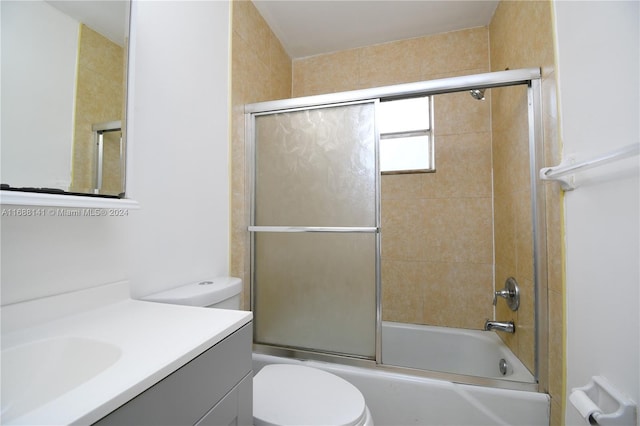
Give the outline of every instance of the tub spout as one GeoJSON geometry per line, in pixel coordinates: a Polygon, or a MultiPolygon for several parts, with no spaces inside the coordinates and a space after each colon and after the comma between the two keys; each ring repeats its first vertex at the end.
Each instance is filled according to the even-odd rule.
{"type": "Polygon", "coordinates": [[[513,321],[503,322],[496,321],[486,320],[484,329],[487,331],[493,331],[493,330],[506,332],[509,333],[515,333],[515,325],[513,321]]]}

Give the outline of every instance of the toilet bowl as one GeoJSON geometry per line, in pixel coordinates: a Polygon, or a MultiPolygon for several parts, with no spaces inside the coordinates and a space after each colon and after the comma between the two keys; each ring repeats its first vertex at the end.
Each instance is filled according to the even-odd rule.
{"type": "MultiPolygon", "coordinates": [[[[349,382],[335,375],[319,369],[295,364],[272,364],[264,366],[255,376],[253,382],[253,412],[255,425],[289,425],[362,426],[374,426],[370,412],[360,391],[349,382]]],[[[144,297],[142,300],[182,305],[228,309],[239,309],[242,282],[239,278],[229,277],[218,277],[189,284],[144,297]]]]}
{"type": "Polygon", "coordinates": [[[254,401],[253,412],[255,426],[272,425],[303,425],[368,426],[373,425],[371,415],[359,390],[349,382],[335,375],[319,369],[300,365],[282,364],[270,364],[262,368],[254,377],[253,386],[254,401]]]}

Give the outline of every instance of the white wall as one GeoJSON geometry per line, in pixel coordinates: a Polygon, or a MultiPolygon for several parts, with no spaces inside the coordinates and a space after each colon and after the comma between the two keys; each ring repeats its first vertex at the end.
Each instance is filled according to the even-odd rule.
{"type": "MultiPolygon", "coordinates": [[[[3,305],[129,279],[133,295],[142,295],[206,277],[228,274],[229,252],[229,171],[228,167],[229,67],[230,8],[228,2],[142,2],[135,2],[133,49],[130,68],[129,129],[130,152],[129,157],[128,196],[138,200],[142,207],[140,211],[130,211],[127,217],[71,217],[55,216],[33,217],[1,216],[1,301],[3,305]]],[[[3,205],[3,209],[15,207],[3,205]]]]}
{"type": "MultiPolygon", "coordinates": [[[[42,1],[2,1],[2,182],[20,186],[47,186],[67,189],[70,182],[78,23],[42,1]],[[48,101],[43,101],[41,95],[46,93],[48,101]]],[[[46,216],[12,216],[4,211],[26,207],[2,205],[1,230],[1,301],[2,305],[73,291],[127,279],[126,238],[126,218],[94,217],[71,217],[55,214],[49,215],[49,210],[30,209],[34,212],[45,212],[46,216]]]]}
{"type": "MultiPolygon", "coordinates": [[[[581,187],[565,195],[566,232],[567,338],[567,397],[573,387],[586,385],[593,375],[602,375],[637,402],[640,402],[640,265],[640,208],[639,161],[636,157],[576,176],[581,187]]],[[[619,2],[580,2],[554,1],[554,7],[557,29],[558,67],[562,138],[565,158],[572,155],[579,159],[588,159],[640,141],[639,123],[640,87],[639,3],[635,1],[619,2]]],[[[566,425],[585,424],[567,399],[566,425]]]]}
{"type": "Polygon", "coordinates": [[[134,2],[132,45],[129,115],[129,136],[132,160],[128,176],[128,195],[141,203],[142,209],[131,215],[129,252],[132,292],[135,297],[209,277],[229,274],[229,112],[230,4],[225,1],[140,2],[134,2]]]}
{"type": "Polygon", "coordinates": [[[2,76],[2,165],[1,170],[2,182],[15,186],[51,187],[68,190],[71,179],[71,167],[76,70],[79,23],[43,1],[1,1],[2,27],[2,46],[1,50],[2,76]]]}
{"type": "MultiPolygon", "coordinates": [[[[120,281],[127,279],[127,261],[125,250],[127,238],[125,226],[128,218],[120,217],[90,217],[42,216],[35,217],[1,216],[1,304],[4,305],[77,290],[120,281]]],[[[2,209],[22,208],[25,206],[14,206],[2,205],[2,209]]]]}

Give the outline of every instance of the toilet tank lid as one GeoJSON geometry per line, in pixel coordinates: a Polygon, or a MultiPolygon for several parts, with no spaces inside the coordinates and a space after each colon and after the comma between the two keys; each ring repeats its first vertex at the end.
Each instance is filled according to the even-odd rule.
{"type": "Polygon", "coordinates": [[[242,286],[241,279],[233,277],[217,277],[191,283],[144,297],[143,300],[157,302],[204,307],[215,304],[240,294],[242,286]]]}

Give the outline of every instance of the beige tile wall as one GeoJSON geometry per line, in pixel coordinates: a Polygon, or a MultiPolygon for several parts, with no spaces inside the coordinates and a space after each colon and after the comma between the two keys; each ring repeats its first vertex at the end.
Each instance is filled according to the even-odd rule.
{"type": "Polygon", "coordinates": [[[431,36],[398,41],[294,60],[293,65],[292,93],[294,97],[336,92],[425,80],[454,75],[472,74],[489,71],[488,28],[474,28],[465,30],[431,36]],[[453,56],[450,52],[457,52],[453,56]]]}
{"type": "Polygon", "coordinates": [[[232,133],[231,161],[232,175],[231,202],[231,258],[230,273],[243,279],[244,286],[243,295],[243,308],[250,309],[249,277],[248,270],[249,251],[247,227],[248,223],[248,216],[245,187],[246,178],[245,163],[244,113],[244,104],[291,97],[291,60],[274,34],[251,2],[243,0],[233,0],[232,5],[232,133]]]}
{"type": "Polygon", "coordinates": [[[436,173],[408,175],[385,175],[382,179],[382,260],[383,320],[466,328],[482,328],[485,319],[492,317],[493,255],[491,174],[491,142],[489,112],[489,102],[474,100],[468,93],[435,96],[435,113],[436,173]],[[407,271],[416,271],[408,276],[407,271]],[[453,125],[457,121],[463,125],[453,125]]]}
{"type": "Polygon", "coordinates": [[[92,129],[93,124],[119,120],[123,120],[124,90],[124,49],[83,24],[80,29],[78,65],[78,74],[76,84],[76,102],[73,155],[72,160],[72,176],[71,191],[86,192],[91,192],[95,173],[94,164],[94,158],[95,154],[92,129]]]}
{"type": "Polygon", "coordinates": [[[507,278],[512,277],[518,282],[520,293],[520,306],[517,312],[511,311],[504,300],[498,300],[496,307],[496,318],[502,321],[513,320],[516,325],[516,334],[499,334],[530,370],[534,372],[534,330],[533,253],[529,153],[527,91],[525,86],[492,89],[493,164],[494,170],[494,219],[496,248],[495,255],[495,276],[497,289],[502,289],[507,278]]]}
{"type": "MultiPolygon", "coordinates": [[[[542,85],[543,117],[546,166],[559,163],[560,149],[557,133],[556,85],[551,5],[550,1],[520,2],[503,1],[499,5],[489,26],[492,71],[529,67],[542,67],[542,85]]],[[[545,185],[547,235],[548,293],[549,310],[548,319],[548,341],[549,349],[548,360],[548,375],[540,377],[540,384],[551,394],[551,425],[562,425],[564,418],[564,386],[565,380],[563,336],[563,259],[561,193],[557,185],[545,185]]],[[[521,259],[526,257],[530,238],[517,223],[528,220],[525,214],[509,213],[508,203],[515,209],[526,209],[525,191],[520,191],[520,182],[511,186],[509,173],[505,173],[496,184],[496,211],[496,223],[503,220],[499,215],[511,216],[516,223],[511,223],[507,220],[508,226],[500,226],[501,230],[509,227],[519,238],[512,239],[511,254],[501,253],[497,262],[509,262],[517,264],[518,273],[522,274],[525,292],[523,296],[524,308],[518,312],[516,321],[529,328],[533,320],[532,303],[525,300],[532,300],[530,279],[532,266],[529,262],[522,264],[521,259]]],[[[520,104],[522,94],[513,92],[503,94],[492,106],[492,115],[494,123],[494,145],[499,144],[503,138],[511,138],[523,130],[510,117],[509,105],[520,104]]],[[[529,329],[516,333],[517,339],[509,342],[514,350],[530,365],[533,341],[529,329]]],[[[498,264],[498,281],[505,276],[498,264]]],[[[509,315],[502,307],[498,315],[509,315]]],[[[494,161],[503,164],[502,160],[496,160],[494,154],[494,161]]],[[[524,176],[518,176],[517,180],[523,180],[524,176]]]]}

